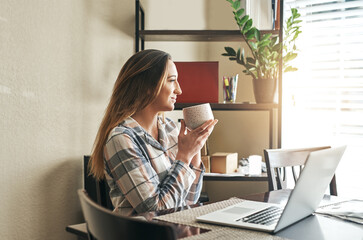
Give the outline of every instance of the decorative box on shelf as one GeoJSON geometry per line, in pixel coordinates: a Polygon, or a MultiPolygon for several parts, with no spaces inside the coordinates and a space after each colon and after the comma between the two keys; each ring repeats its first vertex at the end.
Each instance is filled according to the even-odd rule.
{"type": "Polygon", "coordinates": [[[175,64],[177,68],[178,74],[178,79],[180,86],[182,90],[182,94],[178,98],[178,103],[218,103],[218,62],[214,61],[202,62],[199,61],[195,62],[180,62],[176,61],[175,64]]]}
{"type": "Polygon", "coordinates": [[[238,164],[238,153],[232,153],[219,152],[212,154],[210,163],[211,165],[211,169],[210,169],[212,173],[234,173],[237,168],[238,164]]]}

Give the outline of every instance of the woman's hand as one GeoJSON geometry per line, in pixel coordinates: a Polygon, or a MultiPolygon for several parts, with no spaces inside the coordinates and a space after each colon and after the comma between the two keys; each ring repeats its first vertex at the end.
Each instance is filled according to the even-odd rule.
{"type": "Polygon", "coordinates": [[[177,159],[184,162],[189,165],[193,157],[200,152],[201,149],[212,132],[218,120],[209,120],[199,127],[193,130],[190,130],[186,128],[184,120],[181,120],[181,127],[180,132],[178,138],[178,152],[176,156],[176,160],[177,159]]]}
{"type": "Polygon", "coordinates": [[[197,168],[201,168],[201,160],[202,162],[201,157],[201,151],[199,151],[192,159],[190,163],[191,165],[197,168]]]}

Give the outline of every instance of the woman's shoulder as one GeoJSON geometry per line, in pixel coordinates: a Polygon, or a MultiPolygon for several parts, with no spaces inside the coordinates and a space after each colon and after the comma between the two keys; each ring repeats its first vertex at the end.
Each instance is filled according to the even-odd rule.
{"type": "Polygon", "coordinates": [[[142,133],[142,130],[138,128],[140,128],[140,126],[131,118],[126,118],[126,119],[122,121],[122,122],[112,129],[109,135],[108,140],[109,140],[116,136],[129,135],[127,136],[133,137],[142,133]]]}

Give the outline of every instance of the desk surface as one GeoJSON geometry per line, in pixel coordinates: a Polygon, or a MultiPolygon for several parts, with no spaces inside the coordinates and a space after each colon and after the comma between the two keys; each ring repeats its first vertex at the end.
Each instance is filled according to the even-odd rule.
{"type": "MultiPolygon", "coordinates": [[[[345,239],[349,239],[351,240],[356,239],[363,240],[363,225],[361,225],[344,221],[334,218],[320,215],[312,215],[306,218],[275,234],[275,235],[289,239],[345,239]]],[[[247,200],[252,200],[264,202],[278,203],[282,203],[286,202],[290,194],[289,189],[269,192],[240,197],[247,200]]],[[[84,223],[69,226],[65,229],[69,232],[77,235],[81,239],[87,239],[86,227],[84,223]]],[[[179,225],[175,225],[177,230],[178,238],[186,237],[185,234],[185,228],[188,228],[188,232],[192,234],[198,233],[201,234],[209,230],[192,227],[177,224],[179,225]]],[[[181,210],[183,209],[171,209],[155,212],[142,214],[146,219],[151,220],[153,216],[158,216],[181,210]]],[[[323,201],[332,202],[339,200],[339,197],[330,196],[326,195],[323,201]]],[[[194,205],[190,207],[196,207],[199,205],[194,205]]]]}

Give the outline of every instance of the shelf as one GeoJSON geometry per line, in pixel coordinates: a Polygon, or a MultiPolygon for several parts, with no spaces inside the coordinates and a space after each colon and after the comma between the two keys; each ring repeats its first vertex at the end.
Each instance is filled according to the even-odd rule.
{"type": "MultiPolygon", "coordinates": [[[[244,111],[253,110],[259,110],[264,111],[268,110],[277,109],[279,105],[274,103],[268,104],[244,103],[210,103],[212,110],[228,110],[228,111],[232,110],[241,111],[246,110],[244,111]]],[[[182,110],[182,108],[183,108],[199,104],[203,104],[201,103],[176,103],[175,106],[175,110],[182,110]]]]}
{"type": "Polygon", "coordinates": [[[227,174],[209,173],[205,173],[203,177],[203,181],[268,181],[267,173],[262,173],[261,175],[255,176],[244,175],[234,174],[227,174]]]}
{"type": "MultiPolygon", "coordinates": [[[[145,41],[244,41],[241,34],[239,30],[139,30],[139,37],[145,41]]],[[[266,30],[261,32],[262,35],[266,33],[271,33],[274,35],[278,35],[279,31],[275,30],[266,30]]]]}

